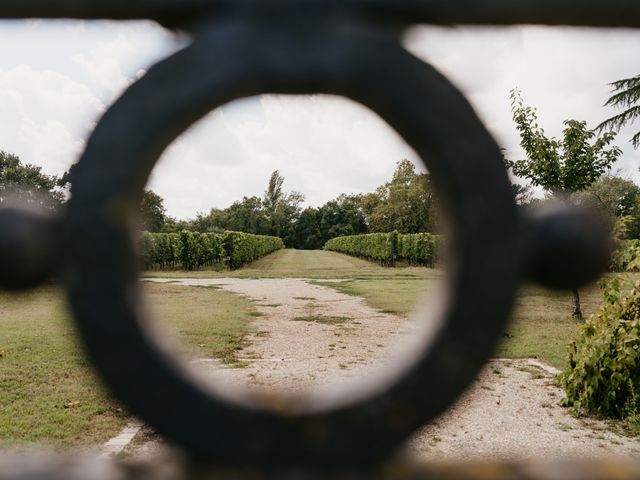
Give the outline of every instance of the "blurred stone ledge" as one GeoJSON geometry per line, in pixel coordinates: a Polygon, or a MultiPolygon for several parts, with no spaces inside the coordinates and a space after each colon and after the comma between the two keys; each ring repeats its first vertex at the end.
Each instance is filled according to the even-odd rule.
{"type": "Polygon", "coordinates": [[[631,461],[627,459],[539,461],[503,461],[417,464],[409,461],[400,461],[372,470],[330,470],[298,468],[285,470],[263,470],[248,468],[233,469],[208,466],[185,461],[177,457],[166,455],[147,460],[105,459],[87,455],[62,455],[38,453],[23,454],[0,454],[0,480],[189,480],[224,479],[237,480],[291,480],[296,479],[307,480],[324,479],[353,480],[375,479],[386,480],[411,480],[452,479],[467,480],[539,479],[543,480],[570,479],[590,480],[603,479],[640,479],[640,461],[631,461]]]}

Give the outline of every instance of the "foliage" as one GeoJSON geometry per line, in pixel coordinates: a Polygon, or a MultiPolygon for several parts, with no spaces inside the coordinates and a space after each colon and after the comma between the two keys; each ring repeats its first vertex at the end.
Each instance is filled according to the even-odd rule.
{"type": "Polygon", "coordinates": [[[625,233],[621,238],[627,239],[640,237],[640,187],[630,180],[610,175],[604,175],[584,191],[574,194],[572,200],[576,203],[584,206],[600,215],[612,228],[622,218],[627,218],[625,226],[625,233]]]}
{"type": "Polygon", "coordinates": [[[294,230],[301,211],[300,205],[304,200],[304,196],[296,192],[287,192],[283,190],[284,179],[278,171],[274,171],[271,176],[263,199],[255,196],[245,197],[225,209],[211,209],[208,214],[198,214],[197,218],[182,225],[182,229],[197,231],[203,233],[230,231],[236,231],[258,235],[282,237],[287,246],[293,246],[295,234],[294,230]]]}
{"type": "Polygon", "coordinates": [[[590,413],[617,418],[626,418],[638,414],[640,387],[640,282],[635,283],[625,292],[628,287],[625,277],[618,276],[609,281],[604,290],[604,302],[596,314],[582,326],[577,338],[570,346],[570,367],[561,375],[561,383],[566,393],[565,404],[579,413],[590,413]]]}
{"type": "Polygon", "coordinates": [[[629,216],[623,216],[614,225],[612,231],[614,240],[616,244],[616,248],[613,253],[610,268],[614,272],[627,272],[638,271],[640,268],[640,240],[635,239],[631,240],[627,240],[629,226],[635,223],[636,219],[629,216]]]}
{"type": "Polygon", "coordinates": [[[619,242],[618,247],[614,252],[612,257],[611,270],[616,272],[631,271],[638,271],[640,267],[640,263],[638,260],[640,257],[640,239],[633,239],[631,240],[623,240],[619,242]]]}
{"type": "Polygon", "coordinates": [[[426,233],[414,234],[400,234],[396,232],[389,233],[376,233],[332,238],[325,245],[323,249],[347,254],[371,260],[387,265],[392,265],[399,260],[404,260],[412,264],[433,266],[438,259],[441,241],[439,236],[426,233]]]}
{"type": "Polygon", "coordinates": [[[40,207],[49,210],[55,210],[63,203],[64,199],[63,193],[57,189],[59,182],[57,177],[44,174],[40,167],[28,164],[23,165],[18,156],[0,150],[0,204],[10,201],[20,205],[28,205],[40,207]]]}
{"type": "MultiPolygon", "coordinates": [[[[565,404],[579,413],[592,413],[608,417],[637,419],[639,414],[640,376],[640,282],[633,282],[628,274],[619,274],[602,282],[603,302],[596,314],[589,319],[581,328],[577,337],[570,345],[569,367],[563,373],[560,379],[566,393],[565,404]]],[[[613,261],[630,271],[637,270],[640,266],[640,249],[637,241],[633,247],[618,249],[613,261]]],[[[629,221],[629,217],[624,217],[617,222],[613,231],[616,242],[625,236],[629,221]]]]}
{"type": "MultiPolygon", "coordinates": [[[[640,118],[640,74],[633,77],[616,81],[611,84],[614,93],[608,100],[605,105],[624,110],[622,112],[606,120],[596,128],[600,131],[610,130],[617,132],[623,127],[632,123],[638,118],[640,118]]],[[[640,130],[632,137],[631,141],[636,150],[640,145],[640,130]]]]}
{"type": "Polygon", "coordinates": [[[276,237],[260,236],[237,232],[226,232],[222,234],[193,232],[184,230],[179,233],[158,233],[142,232],[141,246],[145,270],[181,268],[187,270],[196,270],[204,267],[221,266],[234,269],[284,247],[282,240],[276,237]]]}
{"type": "MultiPolygon", "coordinates": [[[[387,233],[397,230],[403,233],[433,232],[437,225],[436,202],[429,175],[417,173],[414,166],[407,159],[398,163],[391,181],[379,187],[376,192],[363,195],[349,195],[343,194],[319,207],[309,207],[303,210],[301,206],[305,196],[295,192],[285,192],[284,187],[284,178],[279,171],[273,171],[262,199],[256,196],[246,197],[224,209],[213,208],[206,214],[200,212],[194,220],[182,221],[165,216],[163,226],[159,229],[148,227],[147,231],[160,231],[164,233],[179,233],[184,230],[203,233],[221,233],[225,231],[243,232],[257,235],[276,236],[281,237],[287,247],[302,249],[320,249],[331,238],[375,232],[387,233]]],[[[157,203],[162,204],[162,198],[157,203]]]]}
{"type": "Polygon", "coordinates": [[[335,237],[360,234],[368,232],[365,218],[360,206],[360,197],[343,194],[319,208],[307,208],[301,213],[294,226],[290,244],[296,248],[309,249],[320,249],[330,239],[335,237]]]}
{"type": "Polygon", "coordinates": [[[271,236],[257,235],[253,235],[240,232],[225,232],[223,235],[223,241],[226,254],[226,260],[228,267],[234,269],[258,259],[274,251],[284,248],[284,244],[281,238],[271,236]]]}
{"type": "Polygon", "coordinates": [[[507,162],[516,176],[528,179],[535,186],[539,186],[558,198],[566,198],[569,194],[586,189],[600,178],[611,166],[623,152],[616,146],[607,148],[616,135],[608,132],[598,137],[593,130],[588,129],[585,122],[570,119],[565,121],[562,139],[548,138],[538,123],[537,111],[533,108],[525,106],[520,92],[514,89],[511,94],[513,118],[520,135],[522,148],[526,151],[527,159],[507,162]]]}
{"type": "Polygon", "coordinates": [[[141,229],[145,231],[155,232],[159,232],[163,230],[166,220],[166,210],[164,206],[164,199],[152,191],[146,189],[143,193],[140,212],[141,224],[141,229]]]}
{"type": "MultiPolygon", "coordinates": [[[[531,107],[526,107],[519,91],[514,89],[511,93],[513,119],[520,134],[521,145],[527,155],[526,159],[514,161],[506,160],[507,165],[516,176],[526,178],[535,186],[541,187],[556,199],[567,202],[572,194],[586,189],[596,182],[611,166],[623,152],[616,146],[608,148],[615,136],[611,131],[598,136],[594,131],[587,129],[587,123],[571,119],[564,121],[563,139],[548,138],[539,124],[536,110],[531,107]]],[[[573,287],[573,316],[582,319],[579,291],[573,287]]]]}
{"type": "Polygon", "coordinates": [[[409,233],[432,232],[436,230],[437,220],[437,200],[428,174],[421,174],[416,171],[415,166],[407,159],[398,162],[391,181],[379,187],[376,192],[365,195],[361,198],[361,204],[370,232],[387,232],[398,231],[402,233],[409,233]]]}
{"type": "Polygon", "coordinates": [[[305,198],[303,195],[295,191],[287,193],[283,191],[284,177],[283,178],[277,169],[271,176],[263,200],[264,213],[267,221],[267,235],[280,237],[284,239],[287,245],[291,245],[291,239],[295,222],[300,215],[301,205],[305,198]]]}

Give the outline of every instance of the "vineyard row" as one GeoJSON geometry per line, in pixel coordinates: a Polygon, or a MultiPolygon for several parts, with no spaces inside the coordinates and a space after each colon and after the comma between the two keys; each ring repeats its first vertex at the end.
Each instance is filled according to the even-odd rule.
{"type": "Polygon", "coordinates": [[[324,249],[359,257],[378,262],[384,265],[394,265],[396,261],[405,261],[414,265],[424,265],[432,267],[439,259],[441,248],[442,236],[427,233],[409,234],[400,234],[396,232],[389,233],[378,233],[337,237],[330,240],[325,244],[324,249]]]}
{"type": "Polygon", "coordinates": [[[187,231],[183,231],[179,233],[158,233],[142,232],[142,254],[145,269],[175,269],[194,270],[205,267],[220,266],[232,269],[236,269],[284,247],[282,239],[275,237],[249,234],[240,232],[210,233],[202,233],[187,231]]]}

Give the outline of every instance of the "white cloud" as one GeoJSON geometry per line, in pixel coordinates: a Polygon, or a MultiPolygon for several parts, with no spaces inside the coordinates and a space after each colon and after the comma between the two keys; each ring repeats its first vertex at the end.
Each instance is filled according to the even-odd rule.
{"type": "MultiPolygon", "coordinates": [[[[609,95],[609,83],[617,79],[637,75],[640,70],[640,64],[634,61],[640,48],[640,32],[636,30],[521,26],[506,28],[469,27],[461,28],[421,27],[413,28],[406,38],[406,45],[414,54],[432,63],[444,73],[466,94],[480,116],[510,157],[520,158],[523,154],[519,146],[519,140],[511,119],[509,91],[517,87],[522,91],[526,104],[537,108],[542,126],[549,135],[560,136],[564,119],[573,118],[587,121],[592,128],[615,112],[602,108],[609,95]]],[[[626,143],[626,137],[621,133],[618,142],[624,147],[624,156],[619,163],[626,171],[637,154],[626,143]]]]}
{"type": "Polygon", "coordinates": [[[72,164],[81,152],[84,144],[83,140],[89,133],[89,126],[104,110],[104,105],[88,88],[59,73],[48,70],[35,70],[29,66],[20,65],[10,70],[0,72],[0,148],[17,154],[26,161],[42,166],[47,173],[61,174],[72,164]]]}
{"type": "MultiPolygon", "coordinates": [[[[151,186],[164,197],[170,214],[180,217],[193,217],[197,211],[226,206],[245,195],[262,195],[270,172],[278,168],[286,178],[286,188],[304,192],[310,204],[318,205],[343,192],[367,192],[389,179],[396,161],[404,157],[418,163],[415,153],[378,117],[362,107],[344,99],[323,96],[291,97],[269,95],[236,101],[207,116],[172,145],[163,156],[151,179],[151,186]]],[[[98,116],[125,87],[142,75],[150,65],[184,45],[184,41],[151,22],[4,22],[0,22],[0,44],[8,46],[0,54],[0,148],[18,153],[25,161],[43,166],[48,173],[62,173],[77,158],[98,116]]],[[[416,27],[405,39],[412,52],[432,63],[464,91],[490,131],[513,159],[522,155],[510,111],[508,95],[511,88],[520,87],[527,103],[539,108],[541,122],[549,134],[560,135],[563,119],[574,117],[595,125],[614,112],[601,108],[609,93],[608,82],[638,73],[637,53],[640,48],[640,31],[525,27],[499,28],[452,28],[416,27]]],[[[619,136],[625,153],[619,165],[623,173],[638,180],[639,152],[629,148],[630,128],[619,136]]]]}
{"type": "Polygon", "coordinates": [[[282,96],[266,95],[229,104],[211,114],[185,134],[165,153],[151,181],[151,187],[165,197],[171,214],[179,216],[194,216],[193,205],[197,204],[196,211],[207,211],[212,207],[225,207],[244,196],[263,195],[271,171],[278,169],[286,179],[285,188],[305,193],[308,204],[319,205],[343,193],[371,191],[390,177],[396,162],[405,157],[419,163],[418,157],[388,125],[369,110],[345,98],[326,96],[282,96]]]}
{"type": "Polygon", "coordinates": [[[103,89],[112,92],[112,98],[116,98],[127,87],[132,83],[132,79],[123,72],[121,59],[135,52],[133,44],[122,34],[118,34],[114,40],[110,42],[101,44],[87,54],[79,53],[73,56],[73,60],[78,63],[93,80],[103,89]]]}

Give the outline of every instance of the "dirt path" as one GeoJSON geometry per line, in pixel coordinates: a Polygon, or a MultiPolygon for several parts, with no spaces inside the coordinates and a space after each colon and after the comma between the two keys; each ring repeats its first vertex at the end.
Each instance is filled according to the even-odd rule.
{"type": "Polygon", "coordinates": [[[389,348],[401,342],[402,337],[412,332],[411,323],[397,316],[378,312],[370,307],[360,298],[343,294],[326,287],[314,285],[302,279],[191,279],[171,280],[176,284],[191,286],[217,286],[231,292],[245,296],[255,302],[257,309],[262,315],[253,322],[254,334],[249,337],[249,346],[238,353],[238,359],[247,364],[246,368],[223,368],[215,360],[205,359],[195,362],[202,373],[209,372],[235,384],[245,383],[252,388],[283,392],[294,392],[302,389],[347,381],[376,373],[382,365],[387,365],[395,353],[389,348]]]}
{"type": "MultiPolygon", "coordinates": [[[[392,361],[395,355],[389,347],[415,331],[412,322],[373,310],[359,298],[342,294],[330,288],[313,285],[302,279],[197,279],[163,280],[185,285],[213,285],[254,300],[261,315],[254,323],[256,332],[250,339],[250,345],[238,355],[248,366],[244,368],[225,368],[209,358],[196,361],[195,366],[203,374],[216,375],[216,381],[248,385],[252,388],[291,392],[333,381],[343,382],[374,374],[384,365],[392,361]]],[[[626,457],[640,455],[640,441],[616,433],[604,422],[572,418],[559,404],[563,394],[553,383],[554,371],[528,360],[492,360],[466,394],[443,416],[417,434],[407,443],[407,452],[422,459],[453,459],[595,457],[611,455],[626,457]]],[[[151,441],[130,450],[131,454],[146,454],[158,448],[159,442],[151,441]]]]}

